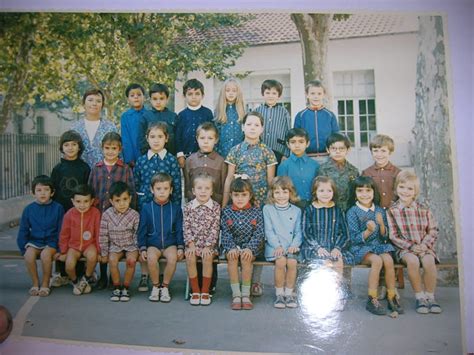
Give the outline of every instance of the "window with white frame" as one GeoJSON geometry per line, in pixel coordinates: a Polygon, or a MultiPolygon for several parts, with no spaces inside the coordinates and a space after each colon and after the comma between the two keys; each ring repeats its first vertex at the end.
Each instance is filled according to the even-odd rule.
{"type": "Polygon", "coordinates": [[[337,115],[341,131],[351,139],[352,145],[358,148],[367,147],[372,137],[377,134],[376,109],[374,74],[373,70],[364,70],[366,71],[334,72],[334,96],[337,102],[337,115]]]}

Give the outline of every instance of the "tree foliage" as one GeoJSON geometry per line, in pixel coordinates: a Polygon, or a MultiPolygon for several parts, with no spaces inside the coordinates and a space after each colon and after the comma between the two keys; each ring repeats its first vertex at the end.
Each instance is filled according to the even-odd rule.
{"type": "Polygon", "coordinates": [[[69,100],[75,110],[80,110],[80,97],[85,86],[94,86],[104,90],[108,115],[113,118],[126,107],[125,88],[131,82],[142,83],[146,87],[153,81],[163,82],[172,88],[179,74],[201,69],[208,77],[214,76],[222,78],[226,69],[234,64],[243,51],[245,43],[226,45],[221,38],[209,37],[194,40],[191,34],[215,27],[238,26],[246,17],[238,14],[170,14],[136,13],[132,14],[74,13],[2,13],[0,17],[0,44],[3,50],[0,56],[0,70],[4,73],[0,82],[0,88],[3,98],[0,120],[0,133],[4,130],[15,112],[36,101],[47,102],[69,100]]]}

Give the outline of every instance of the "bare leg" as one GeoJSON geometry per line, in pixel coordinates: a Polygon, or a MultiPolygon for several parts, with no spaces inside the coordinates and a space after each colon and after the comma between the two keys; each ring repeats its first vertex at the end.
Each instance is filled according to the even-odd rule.
{"type": "Polygon", "coordinates": [[[66,261],[66,272],[69,276],[70,280],[74,282],[77,281],[76,266],[77,262],[81,256],[81,252],[71,248],[69,248],[67,252],[66,261]]]}
{"type": "Polygon", "coordinates": [[[41,251],[41,259],[43,271],[42,282],[41,287],[45,288],[49,288],[49,286],[52,270],[53,259],[56,252],[56,249],[48,247],[41,251]]]}
{"type": "Polygon", "coordinates": [[[381,270],[383,263],[382,258],[378,255],[372,253],[368,253],[364,258],[362,261],[363,264],[366,264],[371,266],[370,273],[369,271],[368,288],[370,290],[377,290],[378,285],[379,281],[380,270],[381,270]]]}
{"type": "Polygon", "coordinates": [[[395,289],[395,271],[394,267],[393,260],[390,254],[386,253],[385,253],[380,256],[382,257],[385,274],[385,277],[386,285],[389,290],[391,290],[395,289]]]}
{"type": "Polygon", "coordinates": [[[120,285],[120,281],[119,262],[120,260],[123,256],[123,252],[116,253],[110,252],[109,253],[109,264],[112,281],[114,287],[120,285]]]}
{"type": "Polygon", "coordinates": [[[166,259],[166,264],[163,277],[163,283],[168,285],[171,281],[174,275],[176,269],[177,259],[177,247],[175,246],[170,246],[164,250],[163,255],[166,259]]]}
{"type": "Polygon", "coordinates": [[[285,278],[287,277],[286,273],[286,269],[287,261],[286,257],[280,257],[275,260],[274,280],[275,278],[275,288],[283,288],[285,285],[285,278]]]}
{"type": "Polygon", "coordinates": [[[294,288],[296,282],[297,270],[297,260],[295,259],[287,259],[286,283],[286,287],[292,289],[294,288]]]}
{"type": "Polygon", "coordinates": [[[437,280],[437,271],[434,257],[428,254],[423,256],[421,261],[423,265],[423,269],[424,271],[423,276],[425,291],[429,293],[434,293],[436,288],[437,280]]]}
{"type": "Polygon", "coordinates": [[[138,257],[138,251],[133,251],[131,252],[126,252],[126,269],[124,277],[124,286],[128,287],[132,281],[135,273],[136,264],[138,257]]]}
{"type": "Polygon", "coordinates": [[[210,255],[209,255],[202,258],[203,273],[203,277],[211,278],[212,277],[213,269],[213,264],[214,254],[210,255]]]}
{"type": "Polygon", "coordinates": [[[231,285],[232,284],[238,284],[239,282],[238,262],[238,257],[240,256],[234,257],[230,257],[228,253],[227,256],[227,261],[228,259],[227,268],[228,272],[231,285]]]}
{"type": "Polygon", "coordinates": [[[147,252],[147,259],[148,267],[150,278],[154,286],[157,286],[159,283],[159,265],[158,261],[161,256],[161,251],[158,249],[154,247],[148,247],[147,252]]]}
{"type": "Polygon", "coordinates": [[[194,255],[190,257],[186,257],[186,262],[188,277],[191,279],[197,277],[197,272],[196,259],[196,255],[194,255]]]}
{"type": "Polygon", "coordinates": [[[30,276],[32,280],[32,286],[35,287],[39,287],[39,279],[37,269],[36,260],[38,255],[40,255],[41,251],[42,250],[32,247],[28,247],[25,252],[24,257],[25,265],[30,276]]]}
{"type": "Polygon", "coordinates": [[[423,291],[422,286],[420,272],[420,265],[419,258],[415,255],[411,253],[407,253],[402,257],[402,261],[407,265],[407,270],[409,279],[413,289],[415,293],[419,293],[423,291]]]}
{"type": "Polygon", "coordinates": [[[250,285],[252,278],[253,264],[253,260],[255,260],[255,257],[253,257],[252,260],[242,260],[242,258],[240,259],[241,263],[242,271],[242,284],[249,283],[250,285]]]}
{"type": "Polygon", "coordinates": [[[96,245],[90,245],[84,250],[83,254],[86,259],[86,267],[85,276],[87,277],[91,277],[93,273],[97,263],[97,250],[95,246],[96,245]]]}

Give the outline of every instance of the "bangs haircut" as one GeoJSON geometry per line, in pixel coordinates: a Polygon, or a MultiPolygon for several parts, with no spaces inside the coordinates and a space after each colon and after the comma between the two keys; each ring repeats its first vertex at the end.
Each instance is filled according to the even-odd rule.
{"type": "Polygon", "coordinates": [[[128,184],[122,181],[117,181],[112,183],[110,187],[109,192],[110,199],[112,199],[114,196],[119,197],[125,192],[129,192],[128,193],[131,198],[131,190],[128,184]]]}
{"type": "Polygon", "coordinates": [[[164,135],[168,138],[169,136],[168,128],[168,124],[164,122],[160,121],[159,122],[155,122],[150,124],[147,129],[146,133],[146,137],[148,137],[149,133],[153,130],[154,130],[158,129],[162,131],[164,135]]]}
{"type": "Polygon", "coordinates": [[[95,95],[100,95],[102,98],[102,104],[101,108],[103,108],[105,104],[105,96],[102,90],[96,88],[93,88],[86,90],[83,96],[82,100],[82,104],[85,104],[85,102],[88,96],[95,95]]]}
{"type": "Polygon", "coordinates": [[[61,153],[64,153],[63,149],[63,145],[68,142],[76,142],[79,147],[78,156],[79,158],[84,150],[84,146],[82,138],[79,133],[73,130],[69,130],[65,132],[60,136],[59,149],[61,153]]]}
{"type": "Polygon", "coordinates": [[[197,180],[208,181],[210,181],[212,185],[212,190],[214,187],[215,180],[213,176],[206,172],[201,172],[194,176],[192,182],[192,186],[194,189],[197,180]]]}
{"type": "Polygon", "coordinates": [[[204,122],[197,127],[196,132],[196,138],[198,137],[201,131],[213,131],[215,134],[217,141],[219,138],[219,132],[216,126],[213,122],[204,122]]]}
{"type": "Polygon", "coordinates": [[[311,192],[313,202],[314,201],[318,201],[317,198],[317,190],[319,186],[323,183],[329,183],[333,191],[333,196],[332,200],[334,203],[337,199],[337,188],[335,182],[332,178],[325,176],[318,176],[313,180],[311,192]]]}
{"type": "Polygon", "coordinates": [[[372,140],[370,141],[369,148],[371,150],[374,148],[381,148],[382,146],[386,146],[389,150],[390,152],[394,152],[395,145],[393,139],[387,135],[379,134],[375,136],[374,136],[372,140]]]}
{"type": "Polygon", "coordinates": [[[203,83],[196,79],[191,79],[187,81],[186,81],[183,87],[183,95],[186,95],[187,91],[191,89],[198,90],[200,90],[203,96],[204,94],[204,88],[203,83]]]}
{"type": "Polygon", "coordinates": [[[122,147],[122,140],[120,134],[119,134],[116,132],[109,132],[105,134],[101,142],[101,146],[104,147],[105,144],[114,142],[119,143],[120,147],[122,147]]]}
{"type": "Polygon", "coordinates": [[[165,94],[166,97],[169,98],[169,87],[164,84],[158,83],[154,83],[150,86],[149,91],[149,96],[151,97],[152,94],[157,93],[161,93],[165,94]]]}
{"type": "Polygon", "coordinates": [[[262,126],[264,126],[264,119],[263,115],[258,112],[254,111],[251,111],[244,115],[243,119],[242,120],[242,124],[245,124],[249,116],[253,116],[258,117],[260,121],[262,126]]]}
{"type": "Polygon", "coordinates": [[[125,94],[127,98],[128,98],[130,91],[136,89],[140,89],[140,92],[141,90],[143,96],[145,96],[145,90],[142,85],[141,85],[137,83],[133,83],[129,85],[128,85],[125,91],[125,94]]]}
{"type": "Polygon", "coordinates": [[[350,189],[349,206],[354,206],[357,200],[356,193],[356,189],[364,187],[370,188],[374,191],[374,195],[373,202],[375,205],[380,206],[380,194],[374,180],[370,177],[366,176],[358,176],[355,180],[351,182],[350,189]]]}
{"type": "Polygon", "coordinates": [[[233,180],[230,186],[230,193],[235,192],[249,192],[250,194],[250,202],[253,206],[254,205],[255,201],[255,199],[252,186],[249,180],[247,179],[243,179],[239,177],[233,180]]]}
{"type": "Polygon", "coordinates": [[[166,173],[156,173],[152,178],[150,184],[150,186],[153,190],[153,188],[156,183],[169,182],[171,188],[173,188],[172,176],[166,173]]]}
{"type": "Polygon", "coordinates": [[[349,138],[344,134],[340,133],[332,133],[327,139],[326,144],[326,148],[328,149],[335,143],[340,142],[344,143],[345,147],[348,149],[352,148],[351,147],[351,142],[349,138]]]}
{"type": "Polygon", "coordinates": [[[289,141],[291,138],[298,137],[304,137],[307,143],[308,141],[309,143],[310,139],[308,132],[305,129],[301,128],[291,128],[287,133],[286,138],[286,142],[289,143],[289,141]]]}
{"type": "Polygon", "coordinates": [[[77,195],[82,196],[89,196],[92,198],[94,198],[94,192],[93,188],[89,185],[85,184],[81,184],[83,185],[77,185],[73,190],[72,198],[73,198],[77,195]]]}
{"type": "Polygon", "coordinates": [[[310,80],[305,87],[305,90],[306,94],[308,93],[310,88],[315,87],[322,88],[325,93],[326,91],[326,90],[324,86],[320,80],[310,80]]]}
{"type": "Polygon", "coordinates": [[[261,86],[261,93],[262,97],[265,91],[266,90],[272,89],[275,88],[279,95],[279,97],[281,97],[283,90],[283,85],[277,80],[272,79],[268,79],[264,81],[261,86]]]}
{"type": "Polygon", "coordinates": [[[50,188],[51,192],[54,192],[55,190],[54,185],[52,180],[49,176],[45,175],[38,175],[40,176],[36,176],[32,181],[31,187],[32,189],[32,193],[34,194],[36,186],[39,185],[47,186],[50,188]]]}
{"type": "Polygon", "coordinates": [[[300,200],[293,183],[290,177],[286,176],[276,176],[272,181],[268,192],[267,199],[267,203],[271,204],[275,204],[275,200],[273,196],[274,191],[278,188],[289,191],[289,201],[294,204],[300,200]]]}
{"type": "Polygon", "coordinates": [[[399,196],[396,193],[399,184],[402,183],[410,182],[414,184],[415,192],[415,198],[416,200],[419,196],[420,192],[420,181],[416,174],[407,170],[402,170],[397,176],[394,185],[395,195],[399,196]]]}

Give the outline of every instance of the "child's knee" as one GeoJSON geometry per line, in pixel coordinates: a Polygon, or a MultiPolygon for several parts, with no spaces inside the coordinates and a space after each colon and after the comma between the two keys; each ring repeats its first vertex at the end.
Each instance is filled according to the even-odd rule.
{"type": "MultiPolygon", "coordinates": [[[[275,267],[281,269],[286,267],[287,263],[287,259],[284,257],[280,257],[275,260],[275,267]]],[[[289,261],[288,259],[288,265],[289,263],[290,259],[289,261]]]]}
{"type": "Polygon", "coordinates": [[[297,266],[297,260],[295,259],[289,259],[291,258],[287,259],[287,267],[290,269],[295,269],[297,266]]]}
{"type": "Polygon", "coordinates": [[[383,259],[378,255],[373,255],[372,259],[371,260],[371,267],[375,269],[381,269],[383,265],[383,259]]]}
{"type": "Polygon", "coordinates": [[[136,258],[131,257],[127,257],[126,259],[126,263],[127,267],[131,268],[135,268],[137,260],[136,259],[136,258]]]}

